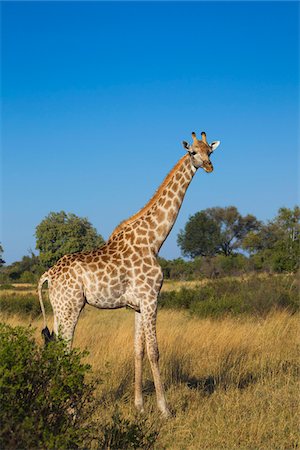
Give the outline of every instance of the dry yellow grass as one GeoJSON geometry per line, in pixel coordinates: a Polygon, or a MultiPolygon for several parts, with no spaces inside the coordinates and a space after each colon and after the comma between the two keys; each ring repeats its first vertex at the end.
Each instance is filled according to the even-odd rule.
{"type": "Polygon", "coordinates": [[[1,288],[0,293],[0,297],[11,296],[17,296],[15,295],[22,296],[37,295],[37,282],[36,284],[26,283],[12,283],[14,284],[6,285],[0,285],[1,288]]]}
{"type": "MultiPolygon", "coordinates": [[[[299,346],[298,317],[276,312],[263,320],[251,318],[214,320],[193,318],[179,311],[161,310],[158,315],[158,336],[161,354],[161,366],[168,401],[175,416],[167,421],[159,420],[157,412],[151,374],[147,363],[144,377],[146,414],[150,422],[161,430],[154,448],[159,449],[288,449],[298,448],[299,400],[299,380],[297,374],[299,363],[299,346]]],[[[98,414],[102,421],[107,422],[117,408],[126,417],[134,419],[133,392],[133,333],[134,313],[126,310],[102,311],[87,307],[80,318],[76,332],[74,345],[83,349],[87,348],[91,354],[86,359],[93,365],[93,374],[103,380],[96,393],[102,402],[98,414]]],[[[12,325],[26,325],[25,320],[16,316],[4,319],[12,325]]],[[[30,324],[36,329],[38,340],[42,324],[41,319],[30,324]]]]}

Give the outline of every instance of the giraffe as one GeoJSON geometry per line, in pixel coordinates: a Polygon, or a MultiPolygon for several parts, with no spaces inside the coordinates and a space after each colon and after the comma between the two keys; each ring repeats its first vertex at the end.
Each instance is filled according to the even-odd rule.
{"type": "Polygon", "coordinates": [[[59,335],[68,342],[69,348],[71,347],[75,328],[81,311],[86,303],[100,309],[114,309],[128,306],[135,311],[135,334],[134,339],[135,361],[135,406],[140,412],[144,412],[142,390],[142,364],[146,347],[154,381],[158,408],[164,417],[170,415],[166,401],[158,364],[159,356],[156,333],[157,298],[163,282],[162,270],[157,261],[157,254],[172,228],[177,217],[187,189],[197,169],[202,168],[208,173],[214,171],[209,157],[221,142],[217,141],[208,144],[205,132],[201,133],[202,140],[198,140],[194,131],[192,137],[192,144],[182,141],[183,146],[187,152],[175,165],[148,203],[137,213],[117,226],[104,246],[89,252],[81,252],[63,256],[57,263],[41,276],[38,286],[39,297],[44,320],[43,334],[46,340],[51,338],[46,319],[42,296],[42,287],[44,282],[48,280],[49,296],[54,315],[54,335],[59,335]]]}

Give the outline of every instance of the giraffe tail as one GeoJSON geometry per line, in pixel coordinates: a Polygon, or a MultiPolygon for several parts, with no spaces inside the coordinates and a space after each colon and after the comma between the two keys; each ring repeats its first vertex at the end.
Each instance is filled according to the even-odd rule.
{"type": "Polygon", "coordinates": [[[42,331],[42,334],[44,338],[46,344],[52,340],[54,339],[54,335],[53,330],[51,334],[48,328],[46,321],[46,317],[44,305],[42,295],[42,288],[44,283],[49,280],[49,276],[48,272],[45,272],[41,277],[38,284],[38,293],[41,309],[43,316],[44,323],[44,327],[42,331]]]}

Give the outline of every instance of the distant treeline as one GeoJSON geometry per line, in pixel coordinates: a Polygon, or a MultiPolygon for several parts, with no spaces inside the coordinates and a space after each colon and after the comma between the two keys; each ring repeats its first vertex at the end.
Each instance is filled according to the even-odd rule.
{"type": "MultiPolygon", "coordinates": [[[[295,272],[299,269],[300,251],[300,209],[297,205],[293,209],[285,208],[280,208],[275,218],[265,223],[258,220],[252,215],[242,216],[234,205],[223,208],[219,207],[211,208],[198,212],[189,218],[184,228],[178,235],[177,241],[183,256],[187,259],[180,258],[172,260],[159,259],[166,279],[185,280],[191,280],[203,277],[214,278],[218,277],[239,275],[252,272],[287,273],[295,272]]],[[[36,245],[39,255],[32,252],[10,265],[6,265],[2,257],[3,249],[0,244],[0,284],[15,282],[32,283],[36,282],[41,274],[55,263],[63,255],[80,251],[88,251],[103,245],[104,241],[102,237],[86,218],[80,218],[73,214],[62,212],[51,212],[36,228],[36,245]]]]}

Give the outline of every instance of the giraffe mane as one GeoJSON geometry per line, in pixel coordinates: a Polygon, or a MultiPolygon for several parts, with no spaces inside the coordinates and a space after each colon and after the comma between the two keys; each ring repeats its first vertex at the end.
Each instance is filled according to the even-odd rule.
{"type": "Polygon", "coordinates": [[[108,240],[109,241],[117,234],[123,229],[123,227],[134,222],[138,219],[153,206],[153,205],[161,196],[164,189],[168,184],[171,180],[174,174],[182,164],[189,156],[188,154],[183,156],[171,170],[166,177],[147,204],[136,213],[129,218],[121,222],[114,230],[110,236],[108,240]]]}

